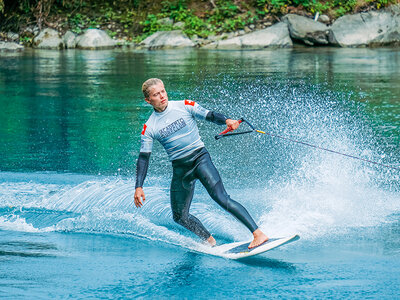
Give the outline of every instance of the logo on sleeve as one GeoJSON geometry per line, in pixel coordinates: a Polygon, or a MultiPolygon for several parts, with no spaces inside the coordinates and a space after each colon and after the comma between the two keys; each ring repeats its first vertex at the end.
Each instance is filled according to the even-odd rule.
{"type": "Polygon", "coordinates": [[[190,100],[185,100],[185,105],[187,105],[194,106],[195,104],[195,102],[190,100]]]}
{"type": "Polygon", "coordinates": [[[147,126],[148,125],[144,124],[141,134],[142,135],[144,135],[147,128],[147,126]]]}

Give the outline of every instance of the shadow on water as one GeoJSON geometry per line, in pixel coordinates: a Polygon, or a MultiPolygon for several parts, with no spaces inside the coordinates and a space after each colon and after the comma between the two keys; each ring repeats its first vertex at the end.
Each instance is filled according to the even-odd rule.
{"type": "Polygon", "coordinates": [[[19,252],[11,251],[4,251],[0,250],[0,257],[4,257],[8,256],[15,257],[56,257],[55,255],[40,253],[19,252]]]}
{"type": "Polygon", "coordinates": [[[12,241],[8,242],[1,242],[0,244],[0,248],[6,247],[10,247],[23,248],[29,250],[57,250],[57,248],[55,245],[46,243],[25,242],[20,241],[12,241]]]}
{"type": "Polygon", "coordinates": [[[28,242],[16,241],[11,241],[9,242],[4,242],[0,243],[0,257],[8,257],[6,256],[13,257],[55,257],[55,254],[46,253],[45,251],[57,250],[57,247],[51,244],[43,243],[28,242]]]}
{"type": "Polygon", "coordinates": [[[181,262],[175,265],[171,270],[167,272],[167,276],[170,280],[169,279],[170,283],[167,283],[167,286],[170,286],[170,284],[174,284],[177,286],[185,286],[189,285],[192,281],[192,276],[196,274],[196,269],[199,265],[200,255],[196,253],[188,252],[183,255],[184,256],[181,262]]]}
{"type": "Polygon", "coordinates": [[[282,261],[276,259],[272,259],[263,257],[246,257],[248,258],[244,258],[236,260],[238,262],[247,265],[247,266],[262,267],[274,269],[281,269],[286,270],[292,272],[296,271],[296,267],[293,264],[282,261]]]}
{"type": "Polygon", "coordinates": [[[190,252],[186,252],[176,263],[171,264],[171,268],[167,268],[162,275],[162,280],[160,277],[159,282],[160,286],[158,286],[158,290],[168,290],[171,286],[180,287],[189,286],[194,281],[196,281],[192,278],[197,276],[199,267],[201,264],[200,260],[201,256],[197,253],[190,252]]]}
{"type": "Polygon", "coordinates": [[[120,295],[137,298],[148,297],[154,298],[156,294],[163,299],[165,295],[171,296],[175,296],[186,287],[193,286],[201,277],[206,276],[199,271],[201,268],[200,255],[192,252],[187,252],[177,261],[169,261],[166,265],[161,263],[161,268],[166,267],[163,272],[156,272],[148,271],[144,273],[139,272],[140,276],[134,271],[130,276],[130,278],[125,281],[119,281],[118,284],[113,284],[105,288],[103,287],[99,290],[89,290],[88,292],[91,294],[95,293],[95,295],[106,292],[113,296],[116,292],[120,295]]]}

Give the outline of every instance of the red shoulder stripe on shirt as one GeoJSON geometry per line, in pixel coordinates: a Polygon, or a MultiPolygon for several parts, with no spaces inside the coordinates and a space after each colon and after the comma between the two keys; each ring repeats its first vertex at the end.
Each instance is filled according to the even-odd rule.
{"type": "Polygon", "coordinates": [[[185,105],[189,105],[194,106],[195,104],[195,102],[190,100],[185,100],[185,105]]]}
{"type": "Polygon", "coordinates": [[[144,124],[143,129],[141,133],[143,135],[144,135],[147,128],[147,126],[148,125],[144,124]]]}

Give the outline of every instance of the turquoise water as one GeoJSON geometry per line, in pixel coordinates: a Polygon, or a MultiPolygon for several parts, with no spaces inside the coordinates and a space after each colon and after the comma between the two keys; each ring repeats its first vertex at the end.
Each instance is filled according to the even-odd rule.
{"type": "MultiPolygon", "coordinates": [[[[0,54],[0,297],[5,299],[60,298],[206,298],[211,297],[234,298],[398,298],[400,287],[400,171],[325,152],[269,136],[254,133],[215,141],[214,136],[225,128],[199,121],[201,134],[232,198],[244,204],[264,231],[273,237],[298,233],[302,239],[265,254],[239,262],[209,255],[209,251],[197,238],[173,223],[169,206],[169,187],[171,169],[166,155],[159,145],[155,145],[145,187],[146,205],[138,211],[133,204],[135,164],[138,153],[141,128],[152,110],[142,99],[141,83],[150,76],[164,79],[170,99],[193,99],[205,106],[236,118],[245,117],[261,130],[395,167],[400,168],[400,51],[393,49],[342,49],[320,48],[265,51],[165,51],[143,52],[115,51],[32,51],[0,54]]],[[[210,200],[204,188],[198,184],[191,212],[198,217],[221,243],[250,239],[247,230],[210,200]]]]}

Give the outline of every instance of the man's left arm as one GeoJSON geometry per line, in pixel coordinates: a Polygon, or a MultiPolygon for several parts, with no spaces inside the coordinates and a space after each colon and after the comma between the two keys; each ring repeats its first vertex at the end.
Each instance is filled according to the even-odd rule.
{"type": "Polygon", "coordinates": [[[193,101],[189,100],[185,100],[185,106],[195,117],[209,121],[214,123],[218,125],[226,125],[228,129],[232,130],[236,130],[239,126],[240,123],[236,120],[233,120],[222,114],[214,111],[207,110],[197,103],[193,101]]]}
{"type": "Polygon", "coordinates": [[[229,129],[232,130],[236,130],[239,126],[240,123],[236,120],[233,120],[220,113],[212,111],[209,111],[206,116],[206,120],[214,123],[218,125],[226,125],[228,130],[229,129]]]}

